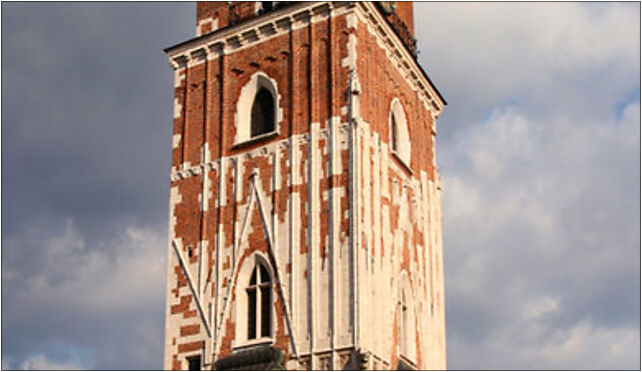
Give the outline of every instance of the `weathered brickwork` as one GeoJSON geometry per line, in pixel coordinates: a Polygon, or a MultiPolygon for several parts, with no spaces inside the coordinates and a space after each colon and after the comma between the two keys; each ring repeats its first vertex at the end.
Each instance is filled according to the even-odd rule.
{"type": "MultiPolygon", "coordinates": [[[[434,159],[435,113],[432,104],[426,105],[403,71],[390,62],[388,55],[391,51],[377,38],[376,24],[363,20],[357,32],[357,63],[362,93],[360,103],[362,125],[359,129],[358,142],[360,157],[360,222],[364,227],[360,234],[360,253],[364,256],[359,276],[365,290],[363,295],[364,309],[377,308],[376,312],[364,311],[364,324],[383,324],[392,328],[398,323],[396,302],[390,300],[390,293],[399,293],[401,272],[408,273],[414,306],[415,338],[416,351],[412,352],[416,365],[425,368],[445,368],[445,341],[440,214],[438,197],[439,179],[434,159]],[[411,159],[407,166],[390,151],[390,104],[397,97],[405,110],[410,133],[411,159]]],[[[364,344],[378,355],[396,365],[397,338],[365,328],[362,335],[364,344]]]]}
{"type": "MultiPolygon", "coordinates": [[[[371,369],[396,369],[400,359],[418,369],[445,369],[445,337],[439,189],[439,178],[434,157],[435,121],[445,103],[371,3],[295,3],[255,16],[256,2],[237,4],[198,2],[197,11],[197,38],[167,49],[174,72],[174,96],[165,349],[165,369],[187,369],[187,358],[200,355],[204,369],[212,369],[216,361],[262,341],[283,352],[287,369],[353,369],[365,366],[371,369]],[[271,337],[258,340],[246,340],[248,274],[258,261],[268,264],[271,280],[271,337]],[[259,140],[243,139],[241,110],[251,110],[251,101],[245,105],[244,91],[261,77],[276,88],[276,130],[259,140]],[[400,100],[407,119],[411,151],[409,165],[391,151],[390,112],[392,99],[400,100]],[[402,314],[408,326],[400,332],[402,314]],[[401,333],[407,339],[401,348],[401,333]]],[[[400,17],[412,24],[412,6],[399,4],[400,17]]]]}

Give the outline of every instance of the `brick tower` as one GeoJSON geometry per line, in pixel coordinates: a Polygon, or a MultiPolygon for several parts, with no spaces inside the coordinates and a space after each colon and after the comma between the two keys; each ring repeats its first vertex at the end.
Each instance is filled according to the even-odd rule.
{"type": "Polygon", "coordinates": [[[412,2],[200,2],[197,6],[196,37],[165,50],[174,71],[174,101],[164,368],[169,369],[445,369],[445,334],[439,178],[435,161],[436,119],[446,103],[416,60],[412,2]]]}

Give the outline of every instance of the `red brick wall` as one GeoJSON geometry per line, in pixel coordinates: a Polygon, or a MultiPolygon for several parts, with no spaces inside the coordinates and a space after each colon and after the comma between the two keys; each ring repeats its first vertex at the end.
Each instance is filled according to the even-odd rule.
{"type": "MultiPolygon", "coordinates": [[[[328,251],[344,253],[339,264],[348,267],[348,252],[352,213],[349,188],[350,150],[337,139],[337,158],[332,158],[328,121],[332,118],[338,120],[333,132],[347,122],[348,67],[341,64],[348,55],[349,34],[356,34],[356,71],[361,88],[359,96],[360,117],[386,146],[389,142],[390,101],[397,97],[405,109],[411,144],[410,172],[399,167],[388,171],[389,177],[381,182],[388,190],[408,180],[418,181],[423,171],[434,182],[432,116],[406,78],[395,67],[362,22],[356,30],[347,26],[346,15],[316,21],[261,42],[204,60],[192,57],[187,69],[179,69],[174,95],[180,109],[174,119],[174,136],[181,136],[172,153],[173,179],[170,186],[180,195],[172,205],[170,239],[180,240],[190,270],[196,270],[199,260],[203,258],[204,276],[211,282],[217,267],[219,281],[210,286],[203,297],[206,304],[219,291],[212,308],[222,309],[224,296],[236,280],[230,271],[243,264],[253,252],[270,253],[259,211],[255,209],[248,226],[251,232],[245,241],[239,243],[239,226],[246,212],[252,183],[252,172],[256,170],[268,215],[275,213],[277,224],[287,224],[293,218],[299,228],[286,232],[298,245],[299,267],[294,270],[289,256],[283,255],[271,266],[280,267],[282,284],[313,280],[318,283],[316,297],[328,302],[328,312],[315,316],[317,328],[325,329],[330,321],[329,293],[332,289],[328,251]],[[235,147],[237,102],[242,89],[255,73],[261,71],[276,81],[282,113],[277,136],[242,147],[235,147]],[[311,149],[319,154],[315,164],[320,173],[314,191],[310,179],[311,149]],[[312,123],[319,123],[319,138],[312,149],[309,145],[312,123]],[[293,165],[289,138],[306,138],[293,144],[301,159],[293,165]],[[205,143],[212,166],[201,166],[205,143]],[[332,197],[338,199],[338,220],[333,220],[332,197]],[[310,246],[312,229],[318,228],[318,244],[310,246]],[[325,263],[322,267],[311,267],[309,257],[325,263]],[[197,246],[207,240],[207,247],[200,258],[197,246]],[[293,209],[291,194],[298,194],[299,204],[293,209]],[[331,247],[334,233],[339,237],[339,246],[331,247]],[[332,165],[342,168],[339,174],[331,174],[332,165]],[[239,160],[238,168],[233,161],[216,162],[222,158],[239,160]],[[203,197],[207,200],[207,211],[202,210],[203,197]],[[235,244],[241,244],[241,249],[233,254],[235,244]],[[188,247],[193,247],[192,257],[188,259],[188,247]],[[294,175],[303,181],[299,184],[293,182],[294,175]],[[318,202],[316,211],[309,206],[318,202]]],[[[391,234],[403,234],[403,250],[399,253],[397,269],[419,273],[419,278],[412,278],[416,290],[427,294],[429,264],[423,262],[432,246],[424,240],[423,226],[418,223],[415,209],[411,208],[407,217],[415,223],[403,220],[400,205],[412,205],[422,195],[411,189],[401,201],[390,196],[375,198],[372,180],[365,177],[364,169],[374,172],[375,151],[361,139],[357,141],[360,167],[359,222],[368,230],[382,208],[389,210],[389,227],[391,234]],[[365,219],[368,208],[373,218],[365,219]]],[[[203,348],[208,337],[199,322],[196,301],[190,298],[186,275],[170,249],[169,299],[171,306],[168,322],[175,325],[166,336],[175,346],[169,358],[171,368],[179,368],[189,353],[203,348]]],[[[286,360],[291,357],[282,295],[275,286],[273,295],[276,316],[274,345],[286,351],[286,360]]],[[[231,291],[218,346],[218,358],[229,355],[237,329],[229,310],[234,308],[235,291],[231,291]]],[[[227,3],[199,3],[196,8],[198,21],[214,16],[227,17],[227,3]]],[[[390,262],[393,250],[382,242],[380,252],[376,252],[365,231],[355,231],[362,243],[359,248],[390,262]]],[[[399,2],[396,9],[412,31],[412,4],[399,2]]],[[[310,295],[306,287],[295,305],[310,311],[304,297],[310,295]]],[[[422,366],[420,347],[424,339],[417,334],[417,363],[422,366]]],[[[349,288],[339,303],[352,307],[349,288]]],[[[396,367],[394,348],[391,355],[379,355],[396,367]]],[[[308,322],[295,325],[309,332],[308,322]]],[[[397,330],[390,334],[396,347],[397,330]]],[[[219,28],[226,25],[224,18],[219,18],[219,28]]],[[[397,273],[385,280],[394,283],[397,273]]],[[[350,271],[341,269],[341,276],[350,271]]]]}
{"type": "Polygon", "coordinates": [[[396,6],[396,10],[395,11],[399,17],[406,25],[411,34],[414,36],[414,27],[413,6],[413,2],[400,1],[395,2],[396,6]]]}
{"type": "MultiPolygon", "coordinates": [[[[433,116],[424,104],[409,79],[399,71],[368,28],[359,26],[357,32],[357,72],[361,88],[360,103],[360,115],[368,125],[364,139],[360,139],[358,144],[362,169],[359,175],[361,180],[359,214],[363,229],[360,233],[360,249],[381,257],[384,261],[396,262],[390,282],[390,291],[396,287],[394,283],[403,271],[407,272],[418,311],[416,317],[423,317],[424,322],[429,321],[427,308],[436,303],[433,294],[435,289],[431,280],[433,245],[424,239],[425,226],[421,222],[428,214],[431,207],[422,197],[421,187],[415,188],[413,184],[421,184],[420,175],[425,172],[429,181],[435,182],[433,116]],[[376,171],[375,162],[379,162],[376,147],[367,138],[376,132],[384,147],[383,152],[390,153],[389,145],[391,141],[389,118],[393,98],[398,98],[404,109],[408,125],[411,148],[410,173],[394,155],[387,158],[390,163],[386,177],[379,180],[381,189],[391,190],[385,197],[382,191],[378,198],[375,193],[376,171]],[[371,232],[375,223],[388,224],[389,230],[380,233],[379,252],[375,251],[375,233],[371,232]],[[385,243],[386,233],[400,237],[400,247],[395,248],[385,243]],[[394,196],[392,190],[406,187],[406,192],[394,196]],[[401,218],[401,206],[407,207],[407,218],[401,218]],[[388,221],[384,221],[383,209],[389,211],[388,221]]],[[[419,368],[427,366],[421,350],[428,342],[416,318],[414,322],[415,332],[409,335],[415,346],[415,362],[419,368]]],[[[396,12],[412,32],[412,3],[397,2],[396,12]]],[[[395,369],[399,357],[397,353],[398,331],[395,325],[392,335],[392,346],[384,356],[395,369]]],[[[376,274],[360,279],[367,283],[379,283],[376,274]]],[[[393,325],[397,323],[398,316],[396,308],[393,325]]]]}
{"type": "MultiPolygon", "coordinates": [[[[272,143],[283,141],[290,137],[309,133],[311,122],[320,123],[320,129],[326,128],[329,118],[334,117],[345,123],[347,118],[340,108],[345,107],[348,70],[340,64],[347,55],[347,37],[345,17],[341,16],[316,22],[255,45],[200,63],[190,61],[189,67],[179,73],[182,79],[174,91],[176,101],[182,106],[179,116],[174,119],[174,134],[181,138],[172,155],[172,168],[180,171],[184,163],[187,169],[201,164],[203,144],[208,143],[210,161],[223,157],[235,157],[272,143]],[[283,115],[278,136],[240,148],[235,148],[236,129],[234,119],[241,89],[258,70],[276,81],[283,115]]],[[[210,242],[203,258],[208,257],[205,271],[209,272],[216,264],[216,236],[220,227],[225,235],[220,245],[225,248],[218,253],[221,267],[220,281],[221,295],[233,284],[227,281],[226,270],[231,270],[231,251],[236,239],[235,223],[239,223],[244,211],[241,206],[249,197],[252,170],[257,169],[261,184],[269,188],[273,181],[273,164],[270,156],[256,156],[251,158],[243,157],[242,176],[242,194],[235,200],[235,170],[232,163],[226,161],[225,169],[207,169],[207,174],[190,175],[171,181],[171,187],[178,187],[180,202],[175,203],[173,216],[176,220],[173,239],[181,239],[183,248],[183,257],[188,258],[188,246],[194,249],[190,263],[199,262],[197,246],[203,240],[210,242]],[[209,206],[206,213],[201,210],[203,176],[208,178],[209,206]],[[225,173],[223,198],[227,200],[222,207],[218,197],[219,176],[225,173]]],[[[319,216],[321,236],[320,246],[310,249],[307,234],[309,217],[307,208],[309,183],[307,172],[309,145],[301,143],[298,148],[302,161],[298,168],[304,184],[292,185],[290,177],[291,166],[287,149],[281,154],[279,162],[281,184],[279,190],[273,190],[267,201],[268,213],[275,211],[279,221],[286,222],[289,194],[299,192],[301,203],[299,222],[301,230],[299,246],[301,253],[327,255],[329,205],[325,201],[320,204],[319,216]]],[[[344,150],[339,157],[344,173],[333,177],[329,174],[327,140],[321,139],[318,146],[321,155],[322,176],[319,182],[319,195],[323,195],[331,187],[342,187],[346,189],[339,203],[341,209],[338,234],[347,236],[349,229],[347,186],[348,153],[344,150]]],[[[206,339],[203,327],[195,327],[193,323],[183,323],[183,318],[199,316],[192,301],[173,307],[170,322],[178,322],[180,333],[165,335],[176,340],[178,354],[172,356],[174,369],[178,367],[186,352],[203,345],[184,340],[198,332],[206,339]],[[173,314],[184,316],[175,319],[173,314]]],[[[268,252],[258,211],[254,211],[248,247],[237,260],[237,267],[254,251],[268,252]]],[[[275,286],[275,346],[287,351],[289,340],[286,329],[282,299],[275,286]]],[[[225,357],[230,353],[235,335],[235,325],[230,315],[225,322],[218,357],[225,357]]],[[[198,20],[225,13],[225,8],[215,4],[197,3],[198,20]]],[[[187,289],[186,279],[177,260],[171,273],[181,286],[167,289],[178,296],[179,288],[187,289]]],[[[215,289],[213,285],[208,295],[213,296],[215,289]]]]}
{"type": "MultiPolygon", "coordinates": [[[[223,28],[230,24],[234,16],[234,12],[236,12],[236,16],[242,19],[245,19],[253,16],[255,12],[256,2],[252,1],[233,1],[231,5],[226,1],[197,1],[197,25],[209,18],[218,19],[218,29],[223,28]]],[[[207,29],[203,33],[211,32],[211,29],[207,29]]]]}
{"type": "MultiPolygon", "coordinates": [[[[207,135],[212,161],[222,156],[235,155],[265,145],[262,141],[255,145],[238,149],[233,149],[236,132],[234,121],[237,100],[243,87],[255,72],[261,71],[277,81],[283,112],[283,119],[280,123],[280,135],[271,141],[279,141],[294,135],[308,132],[310,122],[320,122],[323,129],[330,117],[340,115],[341,107],[346,105],[345,94],[347,87],[347,68],[341,67],[341,61],[347,54],[345,46],[347,35],[343,32],[345,21],[344,17],[332,20],[332,27],[326,22],[320,22],[271,39],[269,43],[264,43],[192,67],[186,70],[187,80],[175,89],[175,98],[184,104],[185,115],[174,119],[174,134],[184,134],[180,146],[173,151],[173,166],[178,167],[181,161],[197,165],[200,161],[203,132],[207,135]],[[333,42],[327,42],[331,37],[333,42]]],[[[344,122],[348,119],[343,114],[340,121],[344,122]]]]}
{"type": "Polygon", "coordinates": [[[376,40],[365,27],[360,27],[357,32],[358,38],[357,48],[359,80],[362,88],[361,107],[361,114],[365,121],[370,123],[372,130],[378,133],[382,141],[390,143],[389,117],[392,99],[398,98],[404,108],[408,124],[412,151],[410,167],[417,177],[421,170],[426,171],[431,179],[433,174],[433,137],[430,129],[433,121],[431,114],[422,103],[419,97],[407,80],[391,63],[384,50],[378,46],[376,40]]]}

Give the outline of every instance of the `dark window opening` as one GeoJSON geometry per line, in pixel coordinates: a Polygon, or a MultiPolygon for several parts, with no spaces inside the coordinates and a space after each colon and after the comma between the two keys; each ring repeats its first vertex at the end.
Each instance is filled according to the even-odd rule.
{"type": "Polygon", "coordinates": [[[261,287],[261,298],[262,302],[261,311],[261,337],[270,337],[270,311],[271,305],[270,307],[271,300],[270,291],[271,287],[261,287]]]}
{"type": "Polygon", "coordinates": [[[256,288],[249,288],[248,291],[248,339],[256,339],[256,288]]]}
{"type": "Polygon", "coordinates": [[[271,278],[266,267],[262,264],[257,262],[252,272],[249,285],[246,290],[248,298],[248,330],[247,335],[248,341],[260,337],[271,337],[271,329],[272,299],[271,293],[272,287],[271,278]]]}
{"type": "Polygon", "coordinates": [[[274,131],[274,100],[271,93],[266,88],[261,88],[256,95],[252,108],[251,123],[251,136],[253,137],[274,131]]]}
{"type": "Polygon", "coordinates": [[[259,269],[261,278],[261,283],[265,283],[269,282],[269,275],[265,266],[261,265],[259,265],[259,269]]]}
{"type": "Polygon", "coordinates": [[[273,10],[273,8],[274,2],[270,1],[262,1],[262,6],[263,12],[268,12],[272,10],[273,10]]]}
{"type": "Polygon", "coordinates": [[[393,114],[391,118],[392,125],[391,132],[392,137],[391,139],[392,147],[393,151],[397,152],[398,150],[397,129],[398,131],[396,120],[394,114],[393,114]]]}
{"type": "Polygon", "coordinates": [[[187,358],[188,364],[188,370],[201,370],[201,356],[199,355],[191,357],[189,357],[187,358]]]}

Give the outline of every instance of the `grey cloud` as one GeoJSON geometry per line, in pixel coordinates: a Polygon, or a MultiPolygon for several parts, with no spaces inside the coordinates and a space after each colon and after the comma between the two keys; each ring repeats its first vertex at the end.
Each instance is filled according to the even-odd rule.
{"type": "Polygon", "coordinates": [[[31,208],[32,216],[43,209],[54,214],[79,215],[84,223],[92,220],[97,209],[106,208],[108,213],[135,214],[145,213],[144,218],[165,214],[166,205],[156,202],[167,194],[168,147],[171,130],[171,72],[162,52],[162,47],[190,36],[190,31],[174,19],[193,20],[193,4],[180,14],[178,6],[155,6],[112,4],[57,4],[33,5],[11,4],[5,6],[3,77],[10,93],[3,96],[6,139],[3,144],[3,162],[7,173],[13,175],[6,182],[9,190],[22,190],[7,199],[6,210],[13,214],[31,208]]]}
{"type": "Polygon", "coordinates": [[[2,279],[2,361],[5,368],[63,368],[138,369],[161,368],[162,346],[168,186],[171,135],[172,73],[161,48],[194,36],[195,4],[53,3],[2,3],[2,25],[3,131],[2,142],[3,196],[2,279]]]}
{"type": "Polygon", "coordinates": [[[441,144],[447,144],[460,127],[482,120],[489,112],[489,108],[513,104],[529,106],[531,115],[565,115],[573,111],[574,118],[582,120],[596,116],[603,117],[622,96],[618,93],[636,90],[639,80],[639,33],[631,32],[639,23],[636,6],[632,4],[614,3],[607,6],[597,6],[578,3],[551,4],[523,3],[491,4],[478,3],[432,4],[416,3],[414,16],[427,22],[417,22],[417,36],[421,52],[420,60],[452,106],[458,102],[457,109],[446,110],[441,121],[440,134],[441,144]],[[587,98],[599,103],[586,107],[587,98]]]}
{"type": "Polygon", "coordinates": [[[450,103],[439,122],[438,159],[444,182],[443,198],[448,358],[449,368],[478,369],[639,369],[640,233],[639,95],[630,93],[639,90],[639,7],[620,4],[482,4],[417,4],[416,16],[440,14],[418,31],[423,61],[450,103]]]}
{"type": "MultiPolygon", "coordinates": [[[[67,358],[80,359],[82,368],[159,368],[162,342],[163,288],[166,258],[164,254],[165,241],[163,232],[129,227],[117,232],[112,240],[99,242],[91,250],[70,221],[62,230],[51,237],[33,233],[19,239],[42,248],[37,256],[23,267],[3,268],[3,333],[9,342],[3,343],[3,355],[24,359],[37,357],[40,353],[58,363],[65,362],[67,358]],[[63,353],[56,359],[55,349],[61,345],[67,345],[63,353]],[[90,357],[80,358],[84,354],[90,354],[90,357]]],[[[10,239],[5,244],[13,246],[17,243],[10,239]]]]}
{"type": "MultiPolygon", "coordinates": [[[[609,335],[616,331],[639,336],[639,209],[635,206],[639,204],[639,162],[626,161],[639,154],[639,146],[626,146],[639,140],[639,103],[631,107],[637,114],[621,123],[605,123],[621,132],[586,137],[586,142],[574,141],[584,131],[595,134],[604,123],[578,125],[555,121],[548,127],[526,118],[513,110],[506,111],[462,133],[456,151],[461,151],[470,162],[463,164],[443,164],[444,186],[444,238],[450,366],[454,368],[572,368],[635,368],[639,363],[639,340],[627,345],[625,358],[584,359],[593,345],[587,338],[579,338],[582,357],[572,358],[565,354],[563,343],[581,324],[609,335]],[[538,356],[520,355],[525,350],[554,343],[546,336],[556,332],[560,334],[556,350],[538,356]],[[550,303],[551,310],[535,318],[525,316],[540,304],[550,303]],[[564,125],[573,135],[556,138],[552,132],[564,125]],[[606,171],[614,176],[605,178],[604,166],[613,163],[622,166],[606,171]],[[476,359],[474,355],[480,349],[486,353],[484,359],[476,359]],[[542,130],[514,130],[523,126],[542,130]],[[507,337],[519,329],[515,339],[507,337]]],[[[617,337],[610,337],[609,342],[617,342],[617,337]]]]}

